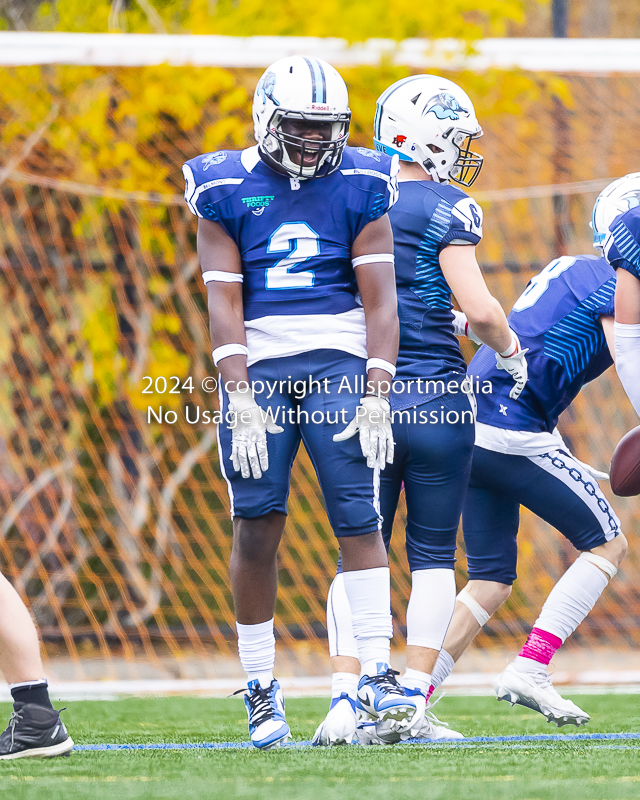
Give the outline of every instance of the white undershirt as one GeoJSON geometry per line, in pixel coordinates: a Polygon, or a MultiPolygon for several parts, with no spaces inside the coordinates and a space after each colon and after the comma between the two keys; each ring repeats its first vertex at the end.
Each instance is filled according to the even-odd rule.
{"type": "Polygon", "coordinates": [[[340,314],[274,315],[245,321],[246,336],[249,353],[247,360],[248,366],[265,359],[285,357],[322,349],[333,349],[343,351],[367,359],[365,315],[361,307],[340,314]]]}

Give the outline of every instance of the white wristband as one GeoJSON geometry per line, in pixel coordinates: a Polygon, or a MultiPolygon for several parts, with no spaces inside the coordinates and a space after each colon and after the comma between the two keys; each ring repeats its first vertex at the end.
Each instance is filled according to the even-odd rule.
{"type": "Polygon", "coordinates": [[[393,379],[396,373],[396,367],[392,364],[384,359],[378,358],[369,358],[366,363],[366,368],[367,372],[372,369],[376,368],[381,369],[389,373],[393,379]]]}
{"type": "Polygon", "coordinates": [[[504,351],[498,354],[503,358],[510,358],[520,351],[520,344],[516,334],[512,332],[512,340],[510,346],[504,351]]]}
{"type": "Polygon", "coordinates": [[[216,367],[221,360],[227,357],[235,355],[243,355],[248,356],[248,346],[237,343],[232,343],[230,344],[226,344],[219,347],[212,351],[212,355],[214,363],[216,367]]]}
{"type": "Polygon", "coordinates": [[[380,254],[368,254],[352,259],[352,265],[354,268],[360,265],[374,263],[395,263],[394,255],[390,253],[384,253],[380,254]]]}
{"type": "Polygon", "coordinates": [[[243,276],[242,274],[213,270],[202,272],[202,277],[205,285],[214,281],[231,283],[236,282],[243,283],[243,276]]]}

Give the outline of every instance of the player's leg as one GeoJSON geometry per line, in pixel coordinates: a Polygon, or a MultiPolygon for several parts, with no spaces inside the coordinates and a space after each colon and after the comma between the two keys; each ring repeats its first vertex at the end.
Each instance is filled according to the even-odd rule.
{"type": "MultiPolygon", "coordinates": [[[[290,733],[284,715],[284,702],[279,685],[273,674],[275,659],[274,613],[277,589],[277,550],[284,529],[291,468],[299,445],[300,437],[297,426],[287,418],[279,417],[278,422],[285,430],[277,436],[268,437],[269,468],[260,479],[240,477],[231,467],[231,431],[224,424],[219,426],[218,439],[221,470],[227,482],[233,520],[233,545],[230,566],[230,574],[237,624],[238,646],[241,663],[247,674],[248,687],[245,697],[252,743],[263,750],[283,742],[290,733]]],[[[251,381],[280,380],[280,369],[288,371],[290,359],[273,359],[249,367],[251,381]]],[[[273,412],[292,407],[289,397],[279,392],[274,392],[269,399],[265,392],[256,394],[256,400],[260,406],[273,412]]],[[[227,399],[223,389],[220,400],[222,412],[226,413],[227,399]]]]}
{"type": "MultiPolygon", "coordinates": [[[[450,394],[421,408],[435,413],[435,420],[425,424],[395,421],[393,434],[401,441],[406,441],[407,458],[404,473],[407,508],[406,543],[408,560],[412,578],[412,588],[407,611],[407,670],[401,681],[408,694],[415,695],[425,706],[431,692],[432,673],[453,614],[456,597],[454,569],[457,531],[470,474],[474,437],[474,421],[468,398],[463,394],[450,394]]],[[[412,734],[424,738],[441,738],[432,718],[428,715],[415,720],[411,730],[412,734]]]]}
{"type": "Polygon", "coordinates": [[[13,700],[13,709],[9,726],[0,736],[0,759],[10,759],[39,756],[53,756],[67,754],[74,746],[58,713],[52,706],[42,665],[36,628],[27,609],[18,594],[6,578],[0,574],[0,670],[9,684],[13,700]]]}
{"type": "MultiPolygon", "coordinates": [[[[313,744],[324,745],[347,743],[356,735],[360,743],[371,743],[375,733],[375,722],[361,721],[356,731],[356,707],[358,686],[361,672],[357,643],[353,634],[351,610],[344,585],[344,577],[340,558],[337,574],[329,589],[327,600],[327,630],[332,673],[332,695],[329,713],[316,732],[313,744]]],[[[405,455],[394,433],[396,441],[394,461],[380,473],[380,512],[383,517],[382,534],[385,548],[388,552],[393,525],[393,520],[401,490],[404,459],[405,455]]]]}
{"type": "MultiPolygon", "coordinates": [[[[305,445],[316,470],[333,530],[340,541],[345,591],[351,608],[353,632],[363,673],[360,683],[359,699],[377,718],[392,717],[398,720],[408,720],[415,711],[415,701],[406,697],[397,682],[389,665],[392,628],[390,609],[390,576],[386,551],[380,530],[379,499],[379,471],[367,468],[357,437],[341,442],[333,442],[333,435],[343,422],[352,418],[359,402],[360,392],[336,392],[315,391],[302,401],[301,410],[309,412],[309,421],[301,421],[300,427],[305,445]],[[332,424],[313,423],[314,418],[330,420],[332,424]]],[[[314,354],[314,363],[310,367],[310,374],[329,379],[333,387],[339,386],[342,378],[347,377],[351,384],[364,373],[364,360],[336,351],[322,351],[314,354]]]]}
{"type": "Polygon", "coordinates": [[[555,653],[589,613],[606,587],[610,579],[614,577],[627,549],[626,539],[621,532],[618,518],[599,488],[595,479],[567,452],[560,450],[526,459],[527,465],[518,475],[529,479],[520,486],[520,495],[525,506],[562,532],[581,553],[553,588],[525,644],[513,663],[495,681],[498,698],[522,704],[539,711],[559,726],[570,723],[578,726],[589,721],[589,716],[574,704],[560,697],[553,687],[547,673],[547,666],[555,653]]]}
{"type": "Polygon", "coordinates": [[[517,552],[517,537],[519,522],[519,500],[509,491],[508,482],[500,479],[501,474],[507,477],[513,465],[504,466],[503,455],[474,446],[471,475],[464,502],[462,517],[469,581],[457,597],[454,613],[432,675],[432,684],[436,689],[451,673],[455,663],[489,619],[507,599],[516,576],[517,552]]]}

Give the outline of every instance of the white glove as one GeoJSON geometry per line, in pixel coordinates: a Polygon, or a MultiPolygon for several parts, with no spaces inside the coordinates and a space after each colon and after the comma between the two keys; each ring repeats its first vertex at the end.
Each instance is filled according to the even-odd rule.
{"type": "Polygon", "coordinates": [[[278,434],[285,430],[281,427],[268,420],[267,414],[255,401],[251,393],[247,391],[234,391],[228,393],[229,403],[229,410],[236,413],[235,423],[232,428],[232,448],[231,459],[235,472],[240,471],[243,478],[249,478],[252,474],[255,479],[259,479],[269,466],[266,433],[278,434]]]}
{"type": "Polygon", "coordinates": [[[482,345],[483,343],[475,334],[470,327],[466,315],[460,311],[453,310],[452,312],[454,316],[453,326],[455,335],[460,336],[465,336],[478,345],[482,345]]]}
{"type": "Polygon", "coordinates": [[[515,383],[509,394],[510,398],[515,400],[519,397],[527,382],[528,378],[528,370],[525,355],[529,348],[522,350],[516,334],[512,332],[512,342],[509,348],[504,352],[511,355],[505,355],[500,353],[496,353],[497,369],[504,369],[510,374],[515,383]]]}
{"type": "Polygon", "coordinates": [[[333,442],[345,441],[359,432],[361,450],[367,461],[367,466],[373,468],[377,466],[381,469],[385,468],[386,463],[392,464],[394,453],[394,446],[389,403],[386,398],[375,395],[368,395],[361,398],[360,404],[356,410],[356,415],[342,432],[333,436],[333,442]]]}

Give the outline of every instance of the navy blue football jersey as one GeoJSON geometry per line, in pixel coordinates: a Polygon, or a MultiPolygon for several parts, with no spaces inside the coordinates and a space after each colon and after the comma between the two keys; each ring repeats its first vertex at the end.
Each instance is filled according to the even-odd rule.
{"type": "Polygon", "coordinates": [[[440,268],[439,256],[442,249],[453,242],[477,245],[482,236],[482,211],[476,203],[457,187],[426,181],[403,181],[399,186],[399,198],[389,214],[393,230],[400,329],[400,341],[396,380],[408,380],[416,378],[438,379],[454,373],[464,375],[466,367],[453,326],[451,291],[440,268]]]}
{"type": "Polygon", "coordinates": [[[224,151],[198,156],[183,166],[186,183],[185,197],[192,213],[219,223],[236,243],[242,256],[244,312],[246,321],[276,315],[340,314],[358,308],[356,280],[351,260],[352,244],[366,224],[384,215],[397,199],[397,160],[365,148],[346,148],[339,169],[329,176],[314,180],[298,180],[276,173],[261,160],[256,146],[243,151],[224,151]]]}
{"type": "Polygon", "coordinates": [[[504,370],[498,370],[494,351],[484,344],[470,363],[468,372],[475,379],[492,381],[492,394],[477,393],[479,422],[504,429],[537,432],[553,432],[559,416],[571,403],[585,384],[601,375],[613,363],[599,319],[601,315],[614,316],[615,272],[603,257],[583,255],[575,257],[563,256],[553,261],[531,280],[508,316],[509,324],[519,337],[522,347],[527,349],[528,381],[518,400],[508,398],[514,382],[504,370]]]}
{"type": "Polygon", "coordinates": [[[615,218],[612,224],[604,246],[604,256],[614,269],[625,269],[640,280],[640,205],[615,218]]]}

